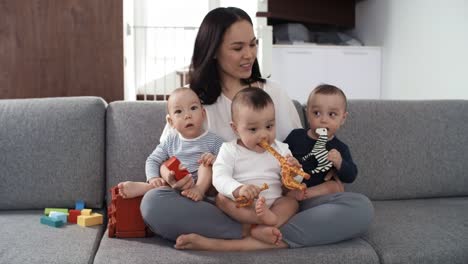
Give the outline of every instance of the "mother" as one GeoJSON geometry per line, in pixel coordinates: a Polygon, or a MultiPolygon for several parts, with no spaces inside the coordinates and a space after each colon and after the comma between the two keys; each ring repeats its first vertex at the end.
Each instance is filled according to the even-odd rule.
{"type": "MultiPolygon", "coordinates": [[[[190,70],[190,86],[198,95],[206,108],[207,116],[206,128],[227,140],[233,140],[235,136],[230,127],[231,116],[230,107],[233,96],[244,87],[255,86],[265,90],[272,98],[275,103],[277,134],[278,140],[284,140],[290,131],[301,126],[297,111],[286,93],[273,83],[262,78],[257,60],[257,40],[254,34],[251,18],[241,9],[231,7],[214,9],[207,14],[201,24],[195,43],[190,70]]],[[[277,247],[274,245],[266,244],[249,237],[242,238],[242,225],[227,216],[208,200],[195,202],[180,195],[180,191],[190,185],[187,179],[176,182],[168,175],[165,179],[173,188],[163,187],[154,189],[146,193],[141,204],[142,216],[149,227],[158,234],[165,238],[176,241],[176,248],[183,249],[227,250],[251,250],[277,247]]],[[[301,247],[332,243],[355,237],[366,231],[373,217],[373,208],[368,198],[360,194],[346,192],[322,196],[300,202],[299,212],[280,228],[284,238],[278,247],[301,247]]],[[[167,125],[161,138],[173,131],[167,125]]]]}

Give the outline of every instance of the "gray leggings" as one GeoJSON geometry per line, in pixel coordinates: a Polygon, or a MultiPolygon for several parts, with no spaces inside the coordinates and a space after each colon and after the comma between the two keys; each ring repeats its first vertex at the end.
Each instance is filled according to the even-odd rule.
{"type": "MultiPolygon", "coordinates": [[[[333,243],[356,237],[366,231],[372,221],[374,212],[372,204],[368,198],[363,195],[356,193],[345,192],[327,195],[301,202],[299,212],[280,228],[284,240],[291,248],[326,244],[333,243]]],[[[144,195],[141,204],[141,213],[146,224],[156,233],[167,239],[175,241],[178,236],[182,234],[196,233],[210,238],[229,239],[241,239],[242,225],[225,214],[210,201],[195,202],[181,195],[176,191],[167,187],[152,189],[144,195]]]]}

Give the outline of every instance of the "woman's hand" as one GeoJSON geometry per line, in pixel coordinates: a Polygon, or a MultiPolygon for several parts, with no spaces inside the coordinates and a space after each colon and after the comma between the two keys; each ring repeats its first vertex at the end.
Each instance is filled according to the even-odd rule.
{"type": "MultiPolygon", "coordinates": [[[[175,172],[168,169],[166,165],[162,165],[160,169],[161,173],[161,177],[166,181],[166,183],[174,189],[181,191],[191,188],[194,184],[194,182],[191,174],[188,174],[183,178],[178,181],[176,181],[175,176],[175,172]]],[[[184,167],[180,167],[179,169],[184,169],[184,167]]]]}

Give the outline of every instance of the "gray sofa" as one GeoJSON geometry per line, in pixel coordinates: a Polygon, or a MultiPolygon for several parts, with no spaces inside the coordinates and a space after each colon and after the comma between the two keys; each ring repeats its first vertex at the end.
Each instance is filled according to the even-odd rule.
{"type": "MultiPolygon", "coordinates": [[[[108,105],[100,98],[92,97],[0,100],[0,263],[387,263],[468,263],[468,163],[465,155],[468,150],[468,101],[459,100],[443,101],[387,101],[351,100],[349,104],[350,117],[338,136],[349,145],[359,169],[358,179],[353,184],[346,186],[347,190],[363,193],[372,199],[375,209],[375,218],[367,233],[361,237],[335,244],[307,248],[243,252],[222,252],[178,251],[173,248],[173,243],[157,237],[128,239],[108,238],[105,225],[84,228],[76,225],[54,228],[40,224],[39,219],[45,207],[74,207],[75,200],[82,199],[94,210],[105,212],[109,188],[124,180],[145,180],[144,167],[146,158],[156,145],[164,124],[165,104],[152,102],[115,102],[108,105]]],[[[304,121],[303,108],[298,104],[298,109],[304,121]]]]}

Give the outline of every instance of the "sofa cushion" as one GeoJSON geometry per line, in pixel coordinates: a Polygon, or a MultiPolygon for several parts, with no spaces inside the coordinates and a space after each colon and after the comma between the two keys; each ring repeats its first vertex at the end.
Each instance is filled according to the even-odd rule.
{"type": "Polygon", "coordinates": [[[364,237],[375,249],[382,263],[468,263],[468,198],[459,198],[418,199],[412,200],[390,201],[374,201],[375,218],[368,232],[364,237]]]}
{"type": "Polygon", "coordinates": [[[104,232],[104,225],[92,227],[82,227],[75,224],[56,228],[40,224],[40,218],[43,211],[10,211],[0,211],[0,263],[10,263],[8,264],[20,263],[92,263],[93,258],[103,232],[104,232]]]}
{"type": "Polygon", "coordinates": [[[353,157],[358,167],[358,179],[345,188],[349,191],[363,193],[373,200],[458,196],[468,196],[468,163],[465,156],[468,148],[468,124],[464,121],[468,120],[468,101],[454,100],[428,101],[405,101],[349,100],[349,115],[344,127],[338,132],[338,137],[349,145],[353,157]]]}
{"type": "Polygon", "coordinates": [[[158,237],[125,239],[109,238],[106,233],[103,238],[95,258],[95,264],[122,263],[172,263],[176,264],[187,263],[211,263],[216,264],[221,263],[225,264],[230,263],[312,263],[380,263],[375,252],[369,244],[361,239],[356,239],[331,245],[313,247],[309,248],[253,251],[254,252],[216,252],[181,250],[177,250],[173,248],[173,243],[158,237]]]}
{"type": "Polygon", "coordinates": [[[0,100],[0,182],[0,209],[37,209],[47,207],[74,207],[76,200],[80,199],[85,201],[88,207],[102,208],[104,197],[104,174],[105,116],[106,104],[102,99],[95,97],[70,97],[62,98],[0,100]]]}
{"type": "Polygon", "coordinates": [[[166,123],[165,119],[166,113],[166,103],[161,101],[151,102],[124,102],[123,101],[110,103],[107,110],[106,162],[107,188],[108,195],[111,187],[122,181],[146,181],[145,170],[145,163],[147,158],[159,143],[159,139],[166,123]]]}

